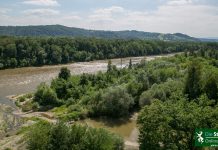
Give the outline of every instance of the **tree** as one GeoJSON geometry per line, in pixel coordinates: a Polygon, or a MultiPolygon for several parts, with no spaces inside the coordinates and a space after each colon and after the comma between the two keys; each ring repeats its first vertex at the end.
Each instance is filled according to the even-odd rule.
{"type": "Polygon", "coordinates": [[[34,95],[34,101],[39,103],[40,105],[45,106],[55,106],[59,105],[59,101],[57,97],[57,95],[49,86],[44,83],[42,83],[38,86],[37,90],[34,95]]]}
{"type": "Polygon", "coordinates": [[[49,123],[45,122],[40,122],[38,123],[37,123],[30,127],[29,133],[28,131],[27,134],[27,149],[30,150],[44,150],[48,148],[49,134],[51,127],[51,125],[49,123]]]}
{"type": "Polygon", "coordinates": [[[51,47],[52,53],[52,58],[51,58],[53,63],[56,64],[57,64],[61,63],[62,59],[62,53],[61,55],[62,51],[60,47],[56,45],[52,45],[51,47]]]}
{"type": "Polygon", "coordinates": [[[57,125],[52,126],[52,128],[49,134],[48,149],[49,150],[70,150],[69,139],[70,134],[69,133],[69,129],[66,125],[61,122],[59,123],[55,124],[57,125]]]}
{"type": "Polygon", "coordinates": [[[131,69],[132,69],[132,59],[129,60],[129,64],[128,68],[131,69]]]}
{"type": "Polygon", "coordinates": [[[3,51],[4,49],[1,45],[0,47],[0,58],[3,57],[3,51]]]}
{"type": "Polygon", "coordinates": [[[83,86],[87,85],[88,83],[87,75],[83,73],[81,77],[80,75],[80,83],[79,84],[83,86]]]}
{"type": "Polygon", "coordinates": [[[66,67],[62,67],[58,76],[58,77],[63,79],[66,80],[71,76],[70,70],[66,67]]]}
{"type": "Polygon", "coordinates": [[[209,99],[217,100],[218,96],[218,90],[217,81],[217,77],[213,75],[209,75],[211,76],[207,77],[206,82],[204,86],[204,90],[206,93],[209,99]]]}
{"type": "Polygon", "coordinates": [[[18,65],[16,58],[11,58],[10,62],[10,66],[14,68],[17,67],[17,63],[18,65]]]}
{"type": "Polygon", "coordinates": [[[202,67],[199,60],[193,60],[189,65],[188,69],[188,73],[185,84],[185,94],[187,94],[189,99],[189,100],[197,98],[201,93],[201,82],[200,84],[201,76],[201,69],[202,67]]]}
{"type": "Polygon", "coordinates": [[[70,57],[68,51],[66,50],[64,50],[62,54],[62,63],[68,63],[70,61],[70,57]]]}
{"type": "Polygon", "coordinates": [[[171,101],[163,102],[158,100],[154,101],[150,106],[145,106],[141,111],[138,117],[138,122],[140,132],[139,136],[140,150],[148,150],[153,149],[151,150],[172,149],[181,149],[186,150],[193,149],[194,141],[194,132],[196,128],[216,128],[217,124],[217,118],[216,114],[218,113],[217,109],[215,109],[209,106],[200,106],[196,103],[187,101],[186,99],[180,99],[175,102],[169,102],[171,101]]]}
{"type": "Polygon", "coordinates": [[[4,49],[4,54],[2,54],[6,57],[12,58],[16,58],[17,54],[17,52],[16,45],[14,44],[8,44],[6,47],[5,51],[4,49]]]}
{"type": "Polygon", "coordinates": [[[62,78],[57,78],[59,79],[52,80],[51,84],[51,88],[56,92],[58,98],[60,99],[64,99],[67,95],[67,84],[66,80],[65,80],[62,78]]]}
{"type": "Polygon", "coordinates": [[[0,69],[3,69],[4,68],[4,64],[2,63],[0,63],[0,69]]]}
{"type": "Polygon", "coordinates": [[[112,70],[112,63],[110,59],[108,62],[107,68],[107,72],[111,72],[112,70]]]}
{"type": "Polygon", "coordinates": [[[46,62],[46,57],[47,55],[43,48],[39,48],[37,54],[38,52],[37,57],[37,65],[44,65],[46,62]]]}
{"type": "Polygon", "coordinates": [[[89,103],[93,104],[91,103],[95,104],[93,106],[94,115],[104,115],[110,117],[119,118],[128,115],[130,111],[134,104],[134,101],[131,95],[128,94],[124,88],[118,87],[112,87],[110,88],[105,90],[104,93],[96,93],[98,94],[94,97],[92,102],[89,103]]]}

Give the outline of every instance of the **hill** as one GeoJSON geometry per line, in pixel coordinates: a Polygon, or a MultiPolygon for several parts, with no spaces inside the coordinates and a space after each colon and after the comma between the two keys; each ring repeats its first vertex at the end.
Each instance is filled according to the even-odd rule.
{"type": "Polygon", "coordinates": [[[41,26],[0,26],[0,35],[21,36],[60,36],[81,37],[94,37],[99,38],[120,39],[150,39],[154,40],[175,41],[199,41],[199,39],[191,37],[187,35],[179,33],[171,34],[154,33],[150,32],[145,32],[132,30],[118,31],[113,31],[93,30],[82,29],[80,28],[68,27],[60,25],[43,25],[45,26],[39,25],[41,26]]]}
{"type": "Polygon", "coordinates": [[[218,38],[201,38],[199,39],[203,42],[218,42],[218,38]]]}

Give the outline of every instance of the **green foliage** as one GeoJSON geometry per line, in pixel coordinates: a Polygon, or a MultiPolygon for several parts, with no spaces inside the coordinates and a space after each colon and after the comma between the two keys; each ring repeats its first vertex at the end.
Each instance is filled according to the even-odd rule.
{"type": "Polygon", "coordinates": [[[129,64],[128,68],[131,69],[132,69],[132,59],[129,60],[129,64]]]}
{"type": "Polygon", "coordinates": [[[162,101],[171,100],[172,100],[176,97],[183,97],[183,92],[182,94],[184,84],[180,81],[172,80],[167,80],[169,81],[159,84],[153,84],[151,88],[148,90],[142,93],[140,97],[139,103],[142,108],[145,105],[149,105],[151,104],[153,100],[158,99],[162,101]]]}
{"type": "MultiPolygon", "coordinates": [[[[218,94],[217,90],[218,80],[217,82],[218,69],[214,60],[217,53],[205,50],[201,55],[195,51],[188,52],[174,57],[157,59],[152,61],[144,61],[131,67],[131,69],[126,68],[120,69],[110,66],[108,71],[104,73],[100,72],[93,75],[85,74],[68,77],[67,80],[61,78],[57,78],[53,80],[50,87],[44,84],[40,85],[34,96],[34,102],[38,102],[42,106],[50,105],[55,106],[65,104],[52,110],[59,120],[67,121],[78,120],[87,117],[95,117],[102,116],[118,118],[126,116],[132,111],[142,108],[138,118],[138,122],[140,133],[139,139],[140,145],[140,149],[192,149],[193,135],[194,128],[218,128],[217,118],[218,114],[217,109],[218,94]]],[[[75,150],[86,149],[105,149],[105,144],[109,149],[115,145],[120,145],[120,140],[116,138],[117,144],[113,142],[105,135],[104,131],[94,130],[87,127],[75,126],[68,130],[63,129],[57,132],[58,128],[69,128],[64,125],[54,128],[54,132],[59,134],[51,134],[54,139],[53,144],[49,145],[54,145],[60,149],[66,149],[61,147],[64,144],[59,142],[71,142],[70,148],[75,150]],[[65,141],[55,141],[59,136],[65,140],[65,133],[69,138],[65,141]]],[[[177,49],[186,47],[181,44],[177,49]]],[[[157,48],[154,41],[152,47],[157,48]]],[[[84,42],[78,41],[82,46],[84,42]]],[[[104,45],[104,49],[110,50],[104,45]]],[[[92,45],[92,42],[85,44],[92,45]]],[[[136,46],[140,48],[135,41],[136,46]]],[[[158,50],[154,52],[158,53],[158,50]]]]}
{"type": "Polygon", "coordinates": [[[20,106],[23,112],[27,112],[33,110],[37,110],[38,108],[39,107],[35,105],[37,104],[30,102],[32,101],[28,101],[26,102],[22,105],[20,106]]]}
{"type": "Polygon", "coordinates": [[[176,102],[167,102],[155,101],[149,106],[145,106],[140,113],[138,120],[139,127],[140,133],[139,137],[140,149],[144,150],[147,149],[152,149],[156,150],[161,149],[182,149],[187,150],[193,148],[193,144],[194,130],[197,128],[216,128],[218,124],[217,122],[218,110],[213,108],[209,106],[200,106],[196,103],[181,99],[176,102]]]}
{"type": "Polygon", "coordinates": [[[213,74],[209,76],[207,76],[209,77],[205,79],[205,84],[203,88],[203,89],[207,94],[208,98],[211,99],[217,100],[218,98],[218,85],[217,85],[218,83],[217,76],[213,74]]]}
{"type": "Polygon", "coordinates": [[[118,136],[114,134],[108,132],[107,130],[103,129],[97,129],[86,126],[76,125],[71,126],[66,126],[66,125],[62,123],[58,123],[54,125],[49,124],[45,123],[38,123],[38,124],[34,126],[30,132],[28,132],[27,137],[27,141],[28,147],[26,147],[30,150],[46,150],[44,149],[53,150],[107,150],[122,150],[123,148],[123,139],[118,136]],[[39,136],[42,135],[41,137],[39,136]]]}
{"type": "Polygon", "coordinates": [[[57,97],[57,95],[49,86],[44,83],[41,83],[38,87],[36,92],[34,96],[34,101],[40,104],[40,105],[47,106],[55,106],[59,105],[60,102],[59,101],[57,97]]]}
{"type": "Polygon", "coordinates": [[[68,68],[64,67],[62,68],[61,68],[60,72],[58,76],[58,77],[63,79],[66,80],[71,76],[70,70],[68,68]]]}
{"type": "Polygon", "coordinates": [[[86,74],[82,74],[82,76],[80,78],[80,83],[79,84],[83,86],[87,85],[88,83],[87,75],[86,74]]]}
{"type": "Polygon", "coordinates": [[[166,54],[168,53],[186,51],[184,50],[196,51],[202,49],[210,49],[210,52],[202,54],[202,56],[215,58],[218,58],[217,52],[212,51],[218,48],[217,44],[202,43],[194,42],[170,42],[156,41],[142,40],[136,39],[132,40],[115,39],[84,38],[56,37],[57,38],[47,37],[20,37],[4,36],[0,36],[0,69],[1,69],[30,66],[36,66],[66,63],[77,61],[89,61],[99,59],[108,59],[124,57],[140,56],[158,54],[166,54]]]}
{"type": "Polygon", "coordinates": [[[188,73],[185,85],[185,94],[187,94],[189,98],[190,99],[194,99],[198,97],[201,93],[201,82],[200,84],[201,79],[202,69],[201,71],[202,67],[200,61],[194,60],[190,63],[190,64],[188,68],[188,73]]]}
{"type": "Polygon", "coordinates": [[[56,108],[52,110],[59,119],[63,121],[73,121],[83,119],[88,116],[88,111],[85,107],[78,104],[74,104],[76,105],[71,105],[68,107],[67,107],[64,105],[60,107],[56,108]]]}
{"type": "Polygon", "coordinates": [[[51,89],[53,89],[56,93],[58,98],[61,99],[65,98],[67,94],[66,95],[67,91],[67,86],[66,88],[67,84],[67,83],[65,79],[61,78],[56,78],[58,79],[52,80],[51,85],[51,89]]]}
{"type": "Polygon", "coordinates": [[[70,134],[69,131],[68,127],[64,124],[63,123],[59,123],[57,124],[53,126],[52,125],[52,129],[50,129],[49,136],[48,145],[47,143],[48,147],[47,149],[50,150],[65,150],[69,149],[68,144],[70,142],[68,142],[70,134]]]}
{"type": "MultiPolygon", "coordinates": [[[[141,94],[139,102],[141,106],[145,106],[141,111],[138,120],[140,135],[139,137],[140,149],[187,149],[193,149],[194,132],[195,128],[217,128],[218,125],[217,118],[218,111],[217,106],[217,70],[216,66],[211,66],[214,64],[209,64],[210,59],[195,58],[187,56],[185,57],[181,56],[177,56],[167,59],[167,62],[160,64],[161,60],[153,61],[151,67],[154,70],[149,70],[150,74],[147,75],[150,84],[155,83],[146,91],[141,94]],[[170,78],[174,80],[169,80],[170,78]],[[202,93],[206,94],[201,95],[202,93]],[[164,68],[168,66],[168,68],[164,68]],[[169,69],[170,65],[171,69],[169,69]],[[168,71],[173,70],[175,71],[168,71]]],[[[146,66],[149,69],[151,63],[146,66]]],[[[143,76],[139,76],[142,81],[143,76]]],[[[144,67],[141,63],[140,67],[144,67]]]]}
{"type": "Polygon", "coordinates": [[[93,115],[103,115],[111,117],[120,117],[128,115],[130,110],[133,106],[134,105],[134,101],[132,97],[126,91],[126,90],[121,87],[113,87],[104,91],[104,93],[101,92],[101,91],[95,95],[93,99],[90,102],[92,106],[93,115]]]}
{"type": "Polygon", "coordinates": [[[107,68],[107,72],[111,72],[112,70],[112,63],[110,59],[108,62],[107,68]]]}
{"type": "Polygon", "coordinates": [[[51,126],[49,123],[44,122],[40,122],[32,126],[28,133],[26,134],[27,144],[27,149],[30,150],[44,150],[48,148],[49,138],[49,137],[51,126]]]}

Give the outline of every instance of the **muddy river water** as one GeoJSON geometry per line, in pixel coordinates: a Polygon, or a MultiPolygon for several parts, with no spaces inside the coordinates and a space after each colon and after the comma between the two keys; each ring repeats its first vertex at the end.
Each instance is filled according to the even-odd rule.
{"type": "MultiPolygon", "coordinates": [[[[98,61],[86,62],[82,62],[63,65],[46,66],[40,67],[29,67],[12,69],[0,70],[0,104],[4,104],[9,105],[15,107],[15,106],[11,101],[6,98],[6,96],[20,94],[24,93],[33,92],[36,88],[41,82],[46,82],[48,83],[59,74],[60,68],[64,66],[71,70],[71,74],[94,73],[101,71],[106,71],[107,67],[108,60],[96,60],[98,61]]],[[[133,119],[128,120],[124,121],[114,120],[96,120],[88,119],[84,122],[95,127],[103,127],[121,135],[127,140],[135,143],[137,139],[137,135],[136,120],[133,115],[133,119]]],[[[133,64],[138,63],[143,59],[150,60],[154,59],[158,57],[167,57],[175,55],[173,54],[169,54],[167,55],[150,56],[142,57],[131,57],[133,64]]],[[[120,68],[121,66],[121,59],[112,59],[112,64],[120,68]]],[[[130,58],[122,58],[122,67],[127,66],[129,62],[130,58]]]]}

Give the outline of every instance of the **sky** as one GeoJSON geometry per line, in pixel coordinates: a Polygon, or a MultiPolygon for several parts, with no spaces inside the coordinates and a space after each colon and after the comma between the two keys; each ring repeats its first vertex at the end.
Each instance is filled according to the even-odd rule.
{"type": "Polygon", "coordinates": [[[73,27],[101,30],[111,30],[115,31],[122,30],[134,30],[150,32],[171,33],[178,33],[178,32],[190,35],[196,37],[218,37],[218,0],[0,0],[0,26],[6,26],[11,25],[15,26],[32,25],[51,25],[58,24],[73,27]]]}

